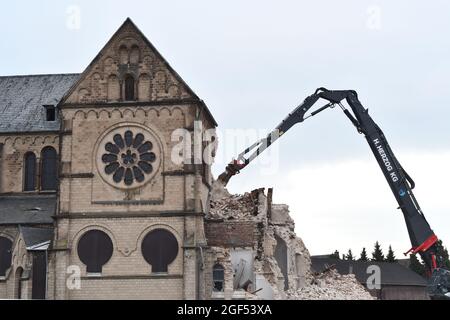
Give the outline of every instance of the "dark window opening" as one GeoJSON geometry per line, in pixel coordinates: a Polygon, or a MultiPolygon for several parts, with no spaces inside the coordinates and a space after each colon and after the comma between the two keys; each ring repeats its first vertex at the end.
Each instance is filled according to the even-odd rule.
{"type": "Polygon", "coordinates": [[[220,264],[215,264],[213,268],[213,291],[218,292],[223,292],[224,290],[224,267],[220,264]]]}
{"type": "Polygon", "coordinates": [[[131,101],[135,100],[135,81],[133,77],[129,75],[125,78],[125,100],[127,101],[131,101]]]}
{"type": "Polygon", "coordinates": [[[30,152],[25,154],[24,161],[24,191],[34,191],[36,188],[36,157],[34,153],[30,152]]]}
{"type": "Polygon", "coordinates": [[[178,244],[177,240],[173,234],[166,230],[162,229],[157,229],[148,233],[143,240],[141,249],[145,260],[152,266],[152,273],[168,273],[168,265],[172,263],[176,258],[178,254],[178,244]]]}
{"type": "Polygon", "coordinates": [[[284,289],[285,291],[289,289],[288,269],[287,250],[287,246],[284,240],[277,236],[275,236],[276,240],[276,246],[274,255],[284,277],[284,289]]]}
{"type": "Polygon", "coordinates": [[[14,292],[15,299],[22,299],[22,281],[23,269],[24,268],[20,267],[16,270],[15,277],[15,294],[14,292]]]}
{"type": "Polygon", "coordinates": [[[46,299],[46,285],[47,263],[47,251],[37,251],[33,253],[32,277],[32,299],[42,300],[46,299]]]}
{"type": "Polygon", "coordinates": [[[55,149],[51,147],[47,147],[42,150],[42,154],[41,156],[42,160],[41,177],[41,189],[44,191],[57,191],[57,154],[55,149]]]}
{"type": "Polygon", "coordinates": [[[81,238],[78,243],[78,255],[81,261],[86,265],[87,269],[86,268],[87,273],[101,273],[104,265],[109,261],[112,256],[113,252],[113,244],[109,236],[105,232],[98,230],[92,230],[85,233],[81,238]]]}
{"type": "Polygon", "coordinates": [[[54,105],[45,105],[46,113],[46,121],[55,121],[56,119],[56,109],[54,105]]]}
{"type": "Polygon", "coordinates": [[[5,277],[6,273],[7,270],[11,267],[12,251],[12,241],[9,239],[5,237],[0,237],[0,277],[5,277]]]}

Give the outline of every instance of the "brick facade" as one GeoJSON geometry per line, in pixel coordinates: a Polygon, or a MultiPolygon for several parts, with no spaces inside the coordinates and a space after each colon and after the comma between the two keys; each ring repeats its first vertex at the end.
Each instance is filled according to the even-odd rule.
{"type": "MultiPolygon", "coordinates": [[[[23,159],[26,152],[34,152],[39,162],[41,150],[48,145],[57,149],[59,161],[59,179],[56,210],[54,217],[55,235],[48,253],[47,299],[200,299],[199,282],[202,277],[200,269],[200,247],[206,244],[203,222],[211,180],[210,167],[206,165],[191,165],[172,161],[172,153],[179,140],[174,140],[172,136],[175,130],[184,129],[193,136],[196,121],[200,121],[204,130],[215,128],[215,122],[204,104],[174,71],[133,23],[128,19],[66,93],[58,105],[61,130],[48,134],[38,133],[29,135],[22,133],[0,135],[1,155],[0,194],[23,193],[23,159]],[[132,131],[136,140],[139,133],[151,140],[153,157],[151,173],[146,173],[139,184],[136,164],[132,169],[134,181],[126,186],[126,173],[119,183],[114,182],[118,170],[108,176],[102,155],[107,154],[105,145],[119,134],[123,136],[128,131],[132,131]],[[178,255],[169,265],[166,273],[154,273],[150,264],[144,259],[141,247],[143,238],[150,232],[157,229],[167,230],[177,239],[178,255]],[[113,244],[113,253],[100,274],[88,274],[84,263],[80,261],[77,245],[81,237],[89,230],[100,230],[107,234],[113,244]],[[74,288],[68,285],[74,268],[80,270],[80,287],[74,288]],[[130,76],[133,80],[133,98],[127,97],[130,76]]],[[[24,270],[30,273],[29,256],[23,244],[17,243],[17,227],[7,227],[0,225],[0,234],[8,234],[15,240],[12,265],[9,278],[0,282],[0,298],[13,298],[18,287],[14,272],[24,270]]],[[[30,290],[32,282],[23,277],[22,296],[31,299],[30,290]]],[[[127,145],[130,157],[143,161],[143,155],[127,145]]],[[[194,155],[182,155],[191,160],[194,155]]],[[[125,167],[125,159],[118,162],[125,167]]],[[[125,151],[117,157],[126,156],[125,151]]],[[[34,193],[39,194],[39,187],[34,193]]]]}
{"type": "Polygon", "coordinates": [[[257,232],[257,223],[250,221],[224,221],[226,222],[211,220],[205,226],[205,231],[209,246],[224,247],[253,247],[255,240],[255,235],[257,232]]]}

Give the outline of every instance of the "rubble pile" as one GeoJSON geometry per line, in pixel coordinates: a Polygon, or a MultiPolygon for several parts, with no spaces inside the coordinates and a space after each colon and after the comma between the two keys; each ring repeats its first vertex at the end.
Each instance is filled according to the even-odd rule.
{"type": "Polygon", "coordinates": [[[223,198],[215,200],[211,200],[209,213],[208,218],[212,219],[237,220],[247,219],[251,219],[259,214],[255,208],[255,199],[253,198],[251,193],[247,193],[243,195],[231,195],[227,198],[223,198]]]}
{"type": "Polygon", "coordinates": [[[360,284],[353,274],[347,275],[342,275],[334,270],[329,270],[315,277],[313,283],[297,290],[287,290],[286,295],[287,299],[292,300],[374,300],[375,298],[371,296],[369,292],[360,284]]]}
{"type": "Polygon", "coordinates": [[[256,246],[258,248],[253,267],[255,274],[265,278],[272,291],[271,299],[310,300],[369,300],[373,299],[369,293],[357,280],[353,275],[341,275],[334,270],[329,270],[321,275],[313,275],[310,255],[308,250],[301,239],[297,237],[294,230],[295,224],[289,213],[288,205],[272,204],[271,194],[266,196],[263,189],[255,190],[244,195],[230,194],[220,182],[216,181],[213,185],[210,197],[210,210],[205,219],[220,221],[252,221],[258,226],[259,232],[262,236],[258,239],[256,246]],[[287,265],[283,274],[277,260],[277,249],[279,254],[280,241],[287,247],[287,265]],[[284,280],[287,273],[287,281],[284,280]],[[288,290],[284,289],[287,284],[288,290]]]}

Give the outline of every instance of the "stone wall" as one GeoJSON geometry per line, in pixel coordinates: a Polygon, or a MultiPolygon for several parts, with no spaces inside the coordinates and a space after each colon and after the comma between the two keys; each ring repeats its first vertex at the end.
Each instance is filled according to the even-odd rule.
{"type": "MultiPolygon", "coordinates": [[[[132,23],[128,20],[116,33],[85,71],[60,104],[62,124],[60,188],[56,238],[52,266],[54,274],[53,295],[56,299],[112,298],[143,299],[194,299],[198,297],[199,261],[199,246],[205,243],[203,216],[208,206],[207,196],[211,181],[210,166],[203,163],[193,163],[193,147],[190,154],[180,154],[177,148],[181,141],[174,133],[183,129],[192,140],[184,142],[194,147],[195,120],[201,122],[202,132],[215,126],[212,119],[204,110],[202,103],[132,23]],[[166,229],[176,237],[179,246],[178,257],[169,265],[167,274],[154,274],[141,253],[142,238],[151,230],[157,228],[166,229]],[[102,274],[94,278],[86,274],[85,267],[78,257],[77,246],[79,238],[86,232],[93,229],[103,231],[112,239],[114,246],[113,256],[103,267],[102,274]],[[82,285],[80,289],[68,290],[65,284],[67,278],[66,269],[72,266],[81,266],[82,285]],[[139,151],[144,142],[151,142],[151,150],[145,151],[148,157],[152,153],[153,159],[147,160],[147,172],[142,165],[144,151],[139,151]],[[127,80],[131,77],[134,82],[134,96],[131,100],[126,95],[127,80]],[[123,147],[130,131],[134,140],[123,147]],[[135,170],[140,169],[143,174],[141,178],[135,170]],[[143,137],[143,141],[136,142],[139,135],[143,137]],[[178,162],[180,156],[188,161],[178,162]]],[[[201,142],[200,151],[204,151],[205,144],[201,142]]]]}
{"type": "MultiPolygon", "coordinates": [[[[200,247],[206,244],[203,217],[209,207],[209,191],[212,181],[210,163],[194,162],[194,151],[198,145],[201,155],[207,146],[206,141],[193,141],[199,122],[200,140],[205,131],[217,125],[204,104],[186,84],[131,21],[127,20],[81,75],[79,79],[65,95],[58,105],[58,117],[61,121],[61,131],[50,134],[42,133],[0,135],[0,193],[24,193],[24,155],[32,151],[37,157],[37,182],[40,174],[40,154],[43,148],[50,146],[58,152],[59,181],[54,243],[48,254],[47,299],[193,299],[200,297],[200,247]],[[155,273],[143,257],[141,250],[143,237],[156,228],[168,230],[178,242],[178,256],[169,265],[167,273],[155,273]],[[100,230],[106,233],[113,242],[112,258],[104,265],[101,274],[86,274],[86,267],[80,260],[77,247],[80,237],[89,230],[100,230]],[[80,270],[81,288],[71,288],[68,284],[74,266],[80,270]],[[181,130],[187,134],[182,141],[174,133],[181,130]],[[184,143],[192,148],[182,153],[178,147],[184,143]],[[119,147],[118,135],[127,143],[119,147]],[[129,131],[133,136],[128,143],[129,131]]],[[[30,266],[29,256],[17,235],[17,226],[12,236],[15,242],[14,249],[20,256],[14,256],[12,270],[7,281],[0,281],[0,297],[13,297],[17,286],[15,272],[23,268],[25,278],[30,266]]],[[[27,280],[23,284],[23,298],[31,298],[31,284],[27,280]]],[[[38,183],[36,192],[41,191],[38,183]]]]}
{"type": "Polygon", "coordinates": [[[241,222],[237,221],[213,221],[206,221],[205,228],[206,237],[208,240],[208,245],[216,247],[251,247],[254,245],[256,228],[255,223],[250,221],[245,221],[241,222]]]}

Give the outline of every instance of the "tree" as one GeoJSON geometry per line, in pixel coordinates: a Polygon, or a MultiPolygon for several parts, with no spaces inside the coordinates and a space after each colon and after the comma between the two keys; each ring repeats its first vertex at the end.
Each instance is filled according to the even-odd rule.
{"type": "MultiPolygon", "coordinates": [[[[450,268],[449,254],[448,251],[444,246],[441,240],[436,241],[436,255],[438,267],[449,268],[450,268]]],[[[427,275],[427,269],[428,269],[426,265],[418,259],[417,255],[412,255],[411,253],[410,258],[410,269],[422,276],[426,277],[427,275]]]]}
{"type": "Polygon", "coordinates": [[[337,259],[339,260],[340,258],[340,254],[338,250],[334,250],[336,251],[330,255],[330,258],[337,259]]]}
{"type": "Polygon", "coordinates": [[[365,248],[363,248],[361,253],[360,256],[359,261],[362,261],[367,262],[369,260],[367,256],[367,253],[365,248]]]}
{"type": "Polygon", "coordinates": [[[356,260],[355,259],[352,253],[352,251],[353,250],[349,249],[347,255],[345,256],[345,260],[352,261],[356,260]]]}
{"type": "Polygon", "coordinates": [[[447,250],[443,245],[442,240],[438,240],[436,243],[436,255],[437,259],[438,267],[443,267],[447,269],[450,269],[450,265],[449,254],[447,250]]]}
{"type": "Polygon", "coordinates": [[[374,248],[374,252],[372,254],[372,261],[381,262],[382,262],[386,259],[385,258],[380,245],[378,241],[375,244],[374,248]]]}
{"type": "Polygon", "coordinates": [[[387,255],[386,258],[386,262],[388,262],[392,263],[396,262],[396,258],[391,246],[389,246],[389,250],[387,255]]]}
{"type": "Polygon", "coordinates": [[[413,271],[422,276],[425,276],[426,272],[426,269],[423,263],[421,263],[415,254],[411,254],[409,260],[410,258],[410,263],[409,268],[413,271]]]}

